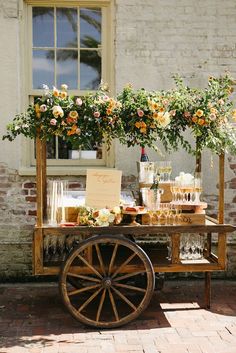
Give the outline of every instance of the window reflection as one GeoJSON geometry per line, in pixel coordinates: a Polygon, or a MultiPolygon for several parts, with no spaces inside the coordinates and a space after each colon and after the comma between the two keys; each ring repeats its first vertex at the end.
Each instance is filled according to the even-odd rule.
{"type": "Polygon", "coordinates": [[[61,159],[68,159],[69,157],[69,151],[71,148],[70,144],[66,143],[64,139],[60,137],[58,137],[58,158],[61,159]]]}
{"type": "Polygon", "coordinates": [[[98,88],[101,78],[101,59],[100,55],[101,39],[101,27],[102,13],[101,8],[69,8],[33,7],[33,89],[41,89],[43,84],[50,86],[55,85],[59,87],[62,83],[67,83],[70,89],[95,90],[98,88]],[[78,45],[77,31],[78,27],[78,12],[80,23],[80,49],[78,45]],[[80,55],[80,80],[78,80],[78,52],[80,55]],[[56,21],[56,33],[54,33],[54,10],[56,21]],[[52,46],[52,50],[47,49],[52,46]],[[74,50],[65,48],[75,48],[74,50]],[[54,43],[56,47],[54,50],[54,43]]]}
{"type": "Polygon", "coordinates": [[[56,157],[56,137],[52,137],[54,138],[49,141],[47,141],[46,146],[47,159],[55,159],[56,157]]]}
{"type": "Polygon", "coordinates": [[[53,47],[54,45],[54,23],[53,8],[45,7],[33,7],[33,46],[36,47],[53,47]]]}
{"type": "Polygon", "coordinates": [[[97,48],[100,43],[101,45],[101,9],[90,9],[82,8],[80,11],[80,43],[81,47],[93,48],[97,48]]]}
{"type": "Polygon", "coordinates": [[[77,9],[59,8],[58,7],[56,11],[57,25],[57,47],[70,48],[76,48],[78,47],[77,38],[77,9]]]}
{"type": "Polygon", "coordinates": [[[81,52],[80,61],[80,85],[81,89],[86,90],[92,89],[94,90],[98,89],[98,87],[101,81],[101,59],[97,51],[82,50],[81,52]]]}
{"type": "Polygon", "coordinates": [[[42,84],[46,84],[51,87],[54,83],[54,51],[52,50],[33,50],[33,88],[36,89],[42,89],[42,84]]]}
{"type": "Polygon", "coordinates": [[[77,89],[78,87],[78,54],[77,50],[57,50],[57,86],[60,87],[60,85],[65,83],[68,85],[69,89],[77,89]]]}

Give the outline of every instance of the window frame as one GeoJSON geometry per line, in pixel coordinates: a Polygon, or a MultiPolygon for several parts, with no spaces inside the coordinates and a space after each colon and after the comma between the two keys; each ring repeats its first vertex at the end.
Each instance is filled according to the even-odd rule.
{"type": "MultiPolygon", "coordinates": [[[[108,82],[111,93],[114,94],[114,72],[112,63],[114,62],[114,31],[113,27],[114,9],[114,0],[79,0],[75,1],[65,0],[21,0],[19,8],[21,26],[20,27],[20,57],[22,58],[21,65],[21,90],[25,93],[21,95],[21,111],[25,111],[33,97],[42,94],[42,90],[33,89],[32,84],[32,6],[49,7],[90,7],[101,7],[102,11],[102,31],[101,35],[102,41],[102,78],[104,82],[108,82]]],[[[85,175],[87,168],[114,168],[115,164],[115,147],[113,142],[109,151],[103,146],[103,159],[92,160],[59,159],[55,160],[51,159],[47,159],[47,169],[48,175],[85,175]]],[[[21,140],[21,155],[19,171],[19,175],[35,175],[35,168],[36,162],[34,155],[33,141],[22,137],[21,140]]],[[[69,95],[85,95],[88,91],[82,90],[69,90],[69,95]]]]}

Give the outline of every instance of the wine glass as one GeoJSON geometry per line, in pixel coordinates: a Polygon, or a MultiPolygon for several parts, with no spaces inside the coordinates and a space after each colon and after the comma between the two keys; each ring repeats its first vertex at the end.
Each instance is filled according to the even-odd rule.
{"type": "Polygon", "coordinates": [[[169,205],[169,224],[171,225],[175,225],[175,209],[174,205],[170,204],[169,205]]]}
{"type": "Polygon", "coordinates": [[[162,203],[161,206],[163,214],[165,221],[165,223],[163,224],[168,225],[169,211],[169,204],[167,203],[162,203]]]}
{"type": "Polygon", "coordinates": [[[196,172],[194,176],[194,183],[195,199],[195,204],[199,204],[201,202],[200,200],[200,196],[202,192],[202,176],[200,172],[196,172]]]}
{"type": "Polygon", "coordinates": [[[156,170],[157,172],[160,176],[160,182],[164,182],[165,180],[165,165],[164,163],[166,162],[162,161],[158,161],[157,163],[156,161],[156,170]]]}
{"type": "Polygon", "coordinates": [[[174,210],[175,214],[176,224],[180,224],[181,222],[181,217],[182,209],[181,207],[177,205],[178,206],[175,206],[174,210]]]}
{"type": "Polygon", "coordinates": [[[160,204],[158,208],[157,208],[155,212],[157,220],[157,225],[160,225],[161,223],[161,218],[162,212],[160,206],[160,204]]]}
{"type": "Polygon", "coordinates": [[[166,181],[166,182],[170,182],[170,177],[172,170],[172,168],[171,161],[165,161],[164,164],[166,179],[165,177],[166,181]]]}
{"type": "Polygon", "coordinates": [[[153,220],[154,214],[155,212],[153,208],[152,207],[148,209],[149,221],[149,225],[153,225],[153,220]]]}

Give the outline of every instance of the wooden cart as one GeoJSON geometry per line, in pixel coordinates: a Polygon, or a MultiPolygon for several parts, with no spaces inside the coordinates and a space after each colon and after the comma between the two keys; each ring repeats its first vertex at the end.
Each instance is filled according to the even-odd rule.
{"type": "Polygon", "coordinates": [[[65,305],[71,314],[78,320],[87,325],[105,328],[112,328],[120,326],[138,317],[143,310],[147,307],[151,299],[155,286],[155,273],[166,272],[205,272],[205,297],[206,307],[210,308],[210,289],[211,271],[225,271],[226,263],[226,239],[227,233],[232,232],[236,227],[224,223],[224,155],[219,156],[219,213],[218,220],[207,218],[205,225],[160,225],[154,226],[142,225],[138,227],[124,225],[105,227],[99,227],[77,226],[68,228],[64,227],[50,227],[44,224],[46,213],[46,145],[38,138],[36,144],[37,174],[37,221],[34,234],[33,245],[33,270],[35,275],[60,275],[59,285],[62,298],[65,305]],[[184,261],[180,260],[180,237],[190,233],[196,233],[205,238],[204,259],[184,261]],[[62,237],[71,237],[75,240],[69,248],[66,258],[62,260],[58,258],[53,261],[48,261],[44,249],[44,240],[51,235],[59,241],[62,237]],[[140,239],[148,239],[158,234],[167,234],[171,241],[172,253],[168,259],[166,246],[157,246],[152,242],[145,242],[140,246],[140,239]],[[212,234],[218,234],[218,242],[217,257],[211,250],[212,234]]]}

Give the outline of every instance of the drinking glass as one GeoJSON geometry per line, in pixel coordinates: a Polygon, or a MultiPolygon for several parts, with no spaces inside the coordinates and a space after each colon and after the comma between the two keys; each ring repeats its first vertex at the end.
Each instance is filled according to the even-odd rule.
{"type": "Polygon", "coordinates": [[[171,204],[169,204],[169,224],[171,225],[175,225],[175,206],[171,204]]]}
{"type": "Polygon", "coordinates": [[[156,210],[155,212],[157,220],[157,225],[160,225],[162,223],[160,221],[162,213],[160,206],[159,204],[159,206],[156,210]]]}
{"type": "Polygon", "coordinates": [[[165,221],[164,225],[168,225],[169,215],[169,206],[171,206],[167,203],[163,203],[160,205],[162,209],[162,213],[164,217],[164,223],[165,221]]]}
{"type": "Polygon", "coordinates": [[[194,176],[194,187],[195,195],[195,199],[194,203],[197,204],[201,202],[200,200],[200,196],[202,192],[202,174],[198,172],[196,172],[194,176]]]}
{"type": "Polygon", "coordinates": [[[180,224],[181,222],[181,218],[182,208],[180,207],[181,206],[175,205],[174,209],[175,217],[175,222],[176,224],[180,224]]]}
{"type": "Polygon", "coordinates": [[[171,235],[167,235],[167,259],[170,260],[172,259],[172,246],[171,235]]]}
{"type": "Polygon", "coordinates": [[[164,162],[165,174],[164,172],[165,180],[166,182],[170,182],[170,174],[171,176],[172,168],[171,161],[166,161],[164,162]]]}
{"type": "Polygon", "coordinates": [[[155,212],[153,208],[149,209],[148,208],[149,221],[149,225],[153,225],[153,217],[155,212]]]}
{"type": "Polygon", "coordinates": [[[166,162],[162,161],[158,161],[157,163],[156,161],[156,171],[158,175],[159,173],[160,177],[160,182],[164,182],[165,180],[165,165],[164,163],[166,162]]]}
{"type": "Polygon", "coordinates": [[[170,189],[172,194],[172,200],[174,203],[178,203],[180,200],[179,193],[180,195],[180,183],[177,181],[172,181],[170,185],[170,189]]]}

